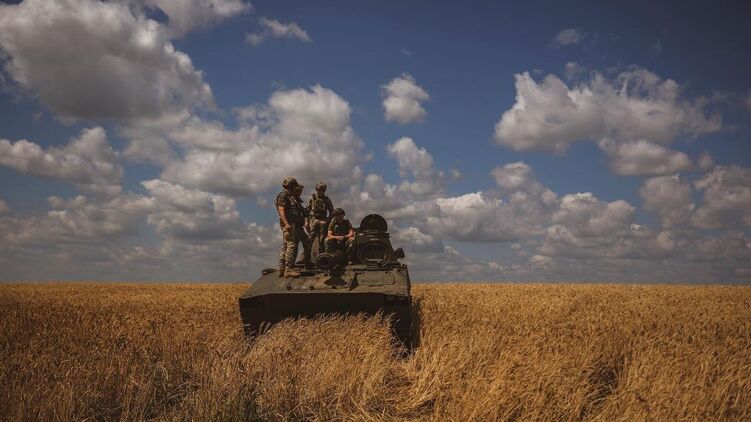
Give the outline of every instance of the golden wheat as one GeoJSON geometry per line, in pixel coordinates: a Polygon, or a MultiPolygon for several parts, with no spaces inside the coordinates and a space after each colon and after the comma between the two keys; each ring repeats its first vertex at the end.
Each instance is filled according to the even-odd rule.
{"type": "Polygon", "coordinates": [[[335,317],[283,322],[251,344],[243,339],[236,301],[245,286],[213,284],[68,284],[0,285],[0,420],[236,420],[240,419],[287,420],[751,420],[751,288],[735,286],[650,286],[510,284],[421,284],[414,286],[415,312],[420,321],[419,347],[408,357],[400,357],[383,318],[335,317]]]}

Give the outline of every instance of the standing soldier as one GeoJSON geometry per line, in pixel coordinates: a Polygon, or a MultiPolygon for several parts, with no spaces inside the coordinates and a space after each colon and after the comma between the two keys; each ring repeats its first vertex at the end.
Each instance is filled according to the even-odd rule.
{"type": "Polygon", "coordinates": [[[308,221],[309,213],[303,204],[302,195],[304,189],[304,185],[298,184],[294,189],[294,197],[295,207],[300,211],[301,217],[300,225],[303,225],[305,229],[297,240],[295,247],[295,252],[293,258],[296,258],[297,253],[297,249],[299,242],[302,242],[303,248],[303,253],[304,265],[307,270],[313,268],[311,261],[310,244],[307,232],[309,232],[310,228],[308,221]]]}
{"type": "Polygon", "coordinates": [[[327,231],[326,227],[332,215],[334,208],[331,200],[325,194],[327,186],[323,181],[316,184],[316,191],[309,200],[307,207],[309,214],[309,230],[312,250],[312,242],[318,242],[318,253],[324,252],[324,240],[326,237],[327,231]]]}
{"type": "Polygon", "coordinates": [[[294,197],[294,189],[298,186],[298,182],[293,177],[288,177],[283,180],[282,184],[283,190],[276,195],[275,204],[279,217],[279,223],[282,233],[282,245],[279,260],[279,273],[280,277],[296,276],[300,273],[293,272],[293,268],[297,252],[297,245],[300,240],[304,238],[304,232],[303,228],[304,218],[302,215],[302,211],[294,197]]]}

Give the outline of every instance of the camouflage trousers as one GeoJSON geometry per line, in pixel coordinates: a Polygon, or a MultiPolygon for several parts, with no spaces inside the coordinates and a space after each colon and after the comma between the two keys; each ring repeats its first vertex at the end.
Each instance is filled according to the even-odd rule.
{"type": "Polygon", "coordinates": [[[328,224],[326,220],[314,218],[311,219],[309,223],[310,229],[310,236],[311,248],[313,247],[312,243],[318,239],[318,252],[321,253],[324,251],[324,240],[327,234],[326,228],[328,224]]]}
{"type": "Polygon", "coordinates": [[[343,250],[347,261],[343,264],[346,265],[348,262],[353,260],[354,242],[354,238],[350,238],[345,240],[325,239],[325,251],[328,253],[332,253],[338,250],[343,250]]]}
{"type": "Polygon", "coordinates": [[[302,241],[305,255],[309,257],[308,242],[307,236],[301,224],[292,224],[292,228],[289,230],[284,230],[282,227],[282,245],[279,257],[279,268],[293,268],[298,252],[298,244],[302,241]]]}

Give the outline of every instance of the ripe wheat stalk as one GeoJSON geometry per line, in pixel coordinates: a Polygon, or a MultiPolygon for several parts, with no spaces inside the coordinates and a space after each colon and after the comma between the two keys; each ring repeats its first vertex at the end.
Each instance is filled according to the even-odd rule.
{"type": "Polygon", "coordinates": [[[401,357],[383,318],[333,317],[283,322],[252,343],[243,339],[236,301],[246,285],[192,284],[68,284],[0,285],[0,420],[458,420],[751,420],[751,288],[738,286],[654,286],[507,284],[418,284],[412,288],[420,327],[419,345],[411,355],[401,357]]]}

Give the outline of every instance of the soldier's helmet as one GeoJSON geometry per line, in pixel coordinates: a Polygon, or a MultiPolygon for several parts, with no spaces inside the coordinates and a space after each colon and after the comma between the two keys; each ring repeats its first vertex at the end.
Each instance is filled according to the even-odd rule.
{"type": "Polygon", "coordinates": [[[337,208],[332,212],[332,216],[334,216],[338,215],[343,216],[345,215],[345,211],[341,208],[337,208]]]}
{"type": "Polygon", "coordinates": [[[286,177],[282,182],[282,186],[283,188],[288,189],[293,188],[298,185],[298,183],[296,179],[292,177],[286,177]]]}
{"type": "Polygon", "coordinates": [[[318,182],[316,185],[316,190],[324,190],[324,192],[327,188],[327,187],[326,183],[322,182],[318,182]]]}

